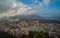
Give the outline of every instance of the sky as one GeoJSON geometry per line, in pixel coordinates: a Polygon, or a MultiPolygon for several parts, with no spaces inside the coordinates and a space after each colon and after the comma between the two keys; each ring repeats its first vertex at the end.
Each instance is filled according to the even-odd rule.
{"type": "Polygon", "coordinates": [[[60,20],[60,0],[0,0],[0,18],[8,17],[18,15],[28,15],[33,14],[38,15],[44,17],[48,19],[60,20]]]}

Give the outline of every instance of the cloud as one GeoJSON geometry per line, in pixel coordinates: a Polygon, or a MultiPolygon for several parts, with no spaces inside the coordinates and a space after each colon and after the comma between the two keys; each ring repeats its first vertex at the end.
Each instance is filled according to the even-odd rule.
{"type": "Polygon", "coordinates": [[[51,2],[51,0],[43,0],[42,3],[43,1],[44,5],[48,6],[51,2]]]}
{"type": "Polygon", "coordinates": [[[38,5],[41,4],[47,6],[51,3],[51,0],[33,0],[34,3],[38,5]]]}
{"type": "Polygon", "coordinates": [[[39,0],[35,0],[34,3],[37,3],[38,1],[39,0]]]}
{"type": "Polygon", "coordinates": [[[10,9],[13,2],[17,1],[15,0],[0,0],[0,13],[4,12],[10,9]]]}
{"type": "Polygon", "coordinates": [[[11,7],[12,8],[7,11],[2,13],[1,15],[2,17],[6,16],[6,17],[18,15],[28,15],[33,13],[36,12],[36,9],[34,9],[31,7],[22,3],[23,2],[13,2],[11,6],[11,7]]]}
{"type": "MultiPolygon", "coordinates": [[[[37,6],[35,4],[33,4],[33,7],[25,4],[21,2],[19,2],[15,0],[5,0],[5,1],[2,1],[0,0],[0,8],[1,8],[0,11],[1,11],[1,9],[3,9],[2,12],[0,13],[0,17],[4,17],[5,16],[5,17],[9,17],[9,16],[15,16],[15,15],[29,15],[29,14],[37,13],[39,9],[42,8],[45,5],[47,6],[50,3],[50,0],[43,0],[43,1],[39,2],[39,4],[37,6]],[[2,7],[2,8],[1,7],[2,7]]],[[[38,0],[33,1],[36,3],[38,2],[38,0]]]]}
{"type": "Polygon", "coordinates": [[[20,15],[28,15],[36,12],[37,10],[38,9],[33,9],[30,7],[21,7],[21,8],[14,10],[16,9],[12,9],[8,11],[5,13],[2,14],[7,17],[11,16],[20,15]]]}
{"type": "MultiPolygon", "coordinates": [[[[0,0],[0,7],[1,9],[0,10],[1,14],[0,12],[0,17],[3,16],[1,17],[8,16],[21,15],[26,14],[26,12],[30,10],[31,9],[33,9],[27,5],[25,5],[21,2],[18,3],[16,0],[0,0]],[[2,9],[2,13],[1,11],[2,9]]],[[[27,12],[27,14],[28,14],[28,13],[27,12]]]]}

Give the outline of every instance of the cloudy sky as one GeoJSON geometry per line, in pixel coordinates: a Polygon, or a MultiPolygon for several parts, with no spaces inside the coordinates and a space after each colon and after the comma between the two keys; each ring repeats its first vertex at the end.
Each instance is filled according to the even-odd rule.
{"type": "Polygon", "coordinates": [[[0,18],[12,16],[19,15],[27,15],[34,14],[47,18],[51,19],[55,19],[59,20],[60,18],[60,0],[0,0],[0,18]]]}

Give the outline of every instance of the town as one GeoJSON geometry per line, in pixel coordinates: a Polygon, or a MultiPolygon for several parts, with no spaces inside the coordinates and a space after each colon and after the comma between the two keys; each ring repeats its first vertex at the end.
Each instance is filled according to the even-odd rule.
{"type": "Polygon", "coordinates": [[[15,20],[10,19],[10,20],[4,23],[0,24],[0,30],[4,31],[17,36],[23,34],[29,34],[29,31],[34,31],[32,32],[36,31],[40,32],[41,31],[50,33],[48,34],[50,35],[56,35],[54,36],[59,35],[60,35],[60,24],[59,23],[49,22],[48,23],[44,21],[34,20],[30,20],[28,21],[24,19],[24,20],[15,19],[15,20]]]}

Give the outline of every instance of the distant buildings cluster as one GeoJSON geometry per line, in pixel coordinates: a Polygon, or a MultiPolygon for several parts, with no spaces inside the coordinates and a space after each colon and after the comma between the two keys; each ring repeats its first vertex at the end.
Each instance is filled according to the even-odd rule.
{"type": "Polygon", "coordinates": [[[50,33],[54,34],[58,34],[59,36],[60,30],[60,24],[56,23],[41,23],[40,21],[36,20],[32,21],[20,20],[17,19],[14,21],[11,20],[6,23],[0,24],[0,29],[6,32],[10,33],[14,35],[24,34],[28,34],[28,31],[48,31],[50,33]]]}

